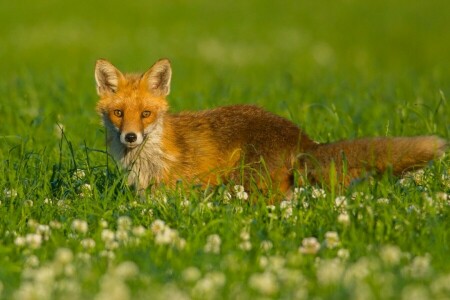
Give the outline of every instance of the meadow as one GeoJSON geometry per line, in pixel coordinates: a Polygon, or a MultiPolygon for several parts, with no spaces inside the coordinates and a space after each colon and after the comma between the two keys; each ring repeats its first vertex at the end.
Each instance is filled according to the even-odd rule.
{"type": "Polygon", "coordinates": [[[27,0],[0,3],[0,299],[450,299],[450,160],[448,154],[422,170],[398,178],[387,175],[355,184],[344,191],[314,184],[295,188],[295,199],[269,205],[264,195],[243,190],[239,184],[204,189],[193,188],[163,189],[141,201],[125,184],[123,174],[106,152],[104,131],[95,110],[94,64],[97,58],[107,58],[123,71],[145,71],[161,56],[171,59],[173,71],[172,89],[169,98],[172,111],[197,110],[238,103],[254,103],[297,123],[316,141],[323,142],[367,136],[396,136],[437,135],[450,140],[450,35],[449,2],[440,0],[298,1],[161,1],[81,1],[27,0]]]}

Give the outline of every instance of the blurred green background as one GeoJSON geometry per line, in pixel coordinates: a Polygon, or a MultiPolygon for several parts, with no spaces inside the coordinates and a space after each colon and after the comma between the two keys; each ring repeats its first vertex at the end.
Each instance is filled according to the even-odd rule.
{"type": "Polygon", "coordinates": [[[3,1],[0,5],[0,101],[2,150],[6,151],[24,139],[32,141],[33,147],[50,148],[58,144],[53,131],[56,123],[63,124],[68,137],[76,144],[85,143],[94,148],[104,148],[103,134],[95,110],[96,97],[93,76],[94,60],[105,57],[123,71],[144,71],[161,57],[168,57],[173,63],[173,85],[170,100],[173,111],[208,108],[235,103],[254,103],[291,119],[303,127],[316,140],[325,141],[369,135],[410,135],[436,133],[448,137],[449,126],[447,97],[450,93],[449,77],[450,73],[450,2],[442,0],[302,1],[142,1],[64,1],[48,0],[36,1],[3,1]]]}

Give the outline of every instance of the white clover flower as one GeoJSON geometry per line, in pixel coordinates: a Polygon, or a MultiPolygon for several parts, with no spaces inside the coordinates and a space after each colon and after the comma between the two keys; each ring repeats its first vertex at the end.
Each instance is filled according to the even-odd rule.
{"type": "Polygon", "coordinates": [[[337,253],[337,257],[341,259],[342,260],[347,260],[349,258],[350,254],[350,253],[348,249],[342,249],[344,248],[340,249],[339,249],[337,253]]]}
{"type": "Polygon", "coordinates": [[[388,204],[390,203],[390,199],[386,198],[378,198],[377,201],[377,203],[382,204],[388,204]]]}
{"type": "Polygon", "coordinates": [[[263,251],[267,252],[271,250],[273,247],[273,243],[271,241],[267,240],[263,240],[260,245],[260,247],[263,251]]]}
{"type": "Polygon", "coordinates": [[[103,229],[101,235],[101,239],[105,242],[111,242],[115,240],[115,234],[112,230],[108,229],[103,229]]]}
{"type": "Polygon", "coordinates": [[[431,263],[430,265],[431,258],[428,254],[423,256],[418,256],[414,258],[410,265],[407,266],[402,269],[402,273],[405,275],[412,277],[410,278],[420,279],[428,277],[431,273],[432,269],[431,268],[431,263]]]}
{"type": "Polygon", "coordinates": [[[29,200],[25,200],[23,204],[26,206],[31,207],[33,207],[34,204],[32,200],[28,199],[29,200]]]}
{"type": "Polygon", "coordinates": [[[321,260],[318,265],[316,274],[319,284],[324,285],[333,285],[338,283],[341,279],[344,273],[345,269],[343,265],[340,260],[336,259],[331,259],[327,260],[321,260]]]}
{"type": "Polygon", "coordinates": [[[305,254],[316,254],[320,249],[320,244],[317,239],[318,238],[312,237],[307,237],[309,238],[304,238],[302,241],[302,245],[299,249],[300,253],[305,254]]]}
{"type": "Polygon", "coordinates": [[[100,256],[108,259],[111,260],[115,259],[115,253],[113,251],[109,250],[103,250],[100,252],[100,256]]]}
{"type": "Polygon", "coordinates": [[[26,258],[25,262],[25,266],[27,267],[34,268],[38,267],[40,262],[38,257],[35,255],[30,255],[26,258]]]}
{"type": "Polygon", "coordinates": [[[155,243],[158,244],[162,245],[173,244],[178,238],[178,233],[177,231],[166,226],[163,230],[163,231],[156,234],[155,239],[155,243]]]}
{"type": "Polygon", "coordinates": [[[137,237],[141,237],[145,235],[146,231],[146,228],[144,226],[141,225],[133,227],[132,231],[133,235],[137,237]]]}
{"type": "Polygon", "coordinates": [[[231,202],[232,197],[231,193],[227,191],[225,191],[223,195],[223,199],[224,203],[229,203],[230,200],[231,202]]]}
{"type": "Polygon", "coordinates": [[[319,188],[313,187],[311,193],[312,198],[317,199],[324,198],[326,197],[326,193],[325,190],[319,188]]]}
{"type": "Polygon", "coordinates": [[[207,253],[219,254],[220,253],[221,241],[222,243],[220,236],[217,234],[212,234],[207,237],[207,242],[205,246],[204,247],[204,251],[207,253]]]}
{"type": "Polygon", "coordinates": [[[49,224],[50,228],[55,229],[60,229],[62,228],[62,224],[60,222],[53,220],[49,222],[49,224]]]}
{"type": "Polygon", "coordinates": [[[128,241],[129,237],[129,234],[127,230],[119,229],[118,229],[115,234],[116,239],[120,242],[124,242],[128,241]]]}
{"type": "Polygon", "coordinates": [[[431,299],[428,291],[424,286],[416,285],[409,285],[404,288],[403,289],[401,295],[401,300],[416,300],[431,299]]]}
{"type": "Polygon", "coordinates": [[[158,219],[154,221],[153,221],[151,225],[151,230],[153,233],[154,234],[158,234],[164,230],[166,226],[164,221],[158,219]]]}
{"type": "Polygon", "coordinates": [[[273,273],[269,272],[263,272],[265,273],[260,273],[252,274],[249,279],[249,286],[254,290],[265,296],[274,296],[279,290],[279,285],[276,277],[273,273]]]}
{"type": "Polygon", "coordinates": [[[62,265],[66,265],[72,262],[73,260],[73,253],[70,249],[66,248],[58,248],[55,254],[55,262],[56,262],[62,265]]]}
{"type": "Polygon", "coordinates": [[[342,224],[345,225],[351,224],[350,223],[350,217],[348,213],[346,212],[342,212],[342,213],[338,215],[337,222],[342,224]]]}
{"type": "Polygon", "coordinates": [[[338,246],[340,242],[339,237],[337,232],[333,231],[330,231],[325,233],[325,243],[327,248],[332,249],[338,246]]]}
{"type": "Polygon", "coordinates": [[[380,253],[380,257],[383,262],[388,265],[395,265],[399,264],[401,259],[402,253],[399,247],[398,247],[394,245],[386,245],[381,249],[380,253]]]}
{"type": "Polygon", "coordinates": [[[78,194],[82,197],[91,197],[92,195],[92,186],[90,184],[86,183],[82,185],[80,189],[81,189],[81,192],[78,194]]]}
{"type": "Polygon", "coordinates": [[[119,229],[124,230],[129,230],[131,228],[132,222],[131,218],[127,216],[120,216],[117,221],[118,227],[119,229]]]}
{"type": "Polygon", "coordinates": [[[114,269],[114,275],[122,279],[128,279],[137,276],[139,273],[139,269],[137,265],[133,262],[131,261],[125,261],[121,263],[114,269]]]}
{"type": "Polygon", "coordinates": [[[184,200],[180,203],[180,205],[181,207],[186,208],[190,206],[190,201],[186,199],[184,200]]]}
{"type": "Polygon", "coordinates": [[[88,225],[86,221],[78,219],[74,219],[71,225],[72,230],[73,230],[79,233],[83,234],[87,233],[88,229],[88,225]]]}
{"type": "Polygon", "coordinates": [[[201,277],[201,273],[199,269],[195,267],[189,267],[182,271],[182,277],[184,281],[192,283],[197,281],[201,277]]]}
{"type": "Polygon", "coordinates": [[[36,232],[37,234],[41,234],[47,241],[49,236],[51,232],[50,227],[49,225],[39,224],[36,228],[36,232]]]}
{"type": "Polygon", "coordinates": [[[442,296],[442,299],[445,299],[444,295],[450,295],[450,274],[445,274],[439,276],[431,282],[431,284],[430,288],[434,295],[437,295],[442,296]]]}
{"type": "Polygon", "coordinates": [[[89,250],[94,249],[96,244],[95,240],[94,240],[91,238],[88,238],[81,240],[80,245],[81,243],[81,245],[84,249],[89,250]]]}
{"type": "Polygon", "coordinates": [[[85,178],[86,175],[84,170],[80,169],[77,169],[72,175],[72,179],[76,180],[80,180],[84,178],[85,178]]]}
{"type": "Polygon", "coordinates": [[[244,230],[242,232],[241,230],[240,237],[243,240],[249,240],[250,238],[250,233],[248,231],[244,230]]]}
{"type": "Polygon", "coordinates": [[[248,199],[248,195],[245,191],[243,186],[239,185],[235,185],[234,187],[235,195],[236,193],[236,198],[240,200],[246,200],[248,199]]]}
{"type": "Polygon", "coordinates": [[[103,228],[107,228],[108,226],[108,222],[106,220],[102,219],[101,219],[99,223],[100,227],[103,228]]]}
{"type": "Polygon", "coordinates": [[[27,242],[26,238],[22,236],[19,236],[15,238],[14,243],[16,246],[20,247],[24,247],[27,243],[27,242]]]}
{"type": "Polygon", "coordinates": [[[40,234],[36,234],[28,233],[25,238],[26,240],[27,245],[32,249],[39,249],[42,243],[42,237],[40,234]]]}
{"type": "Polygon", "coordinates": [[[347,207],[348,203],[347,198],[344,196],[339,196],[335,198],[335,207],[339,209],[345,209],[347,207]]]}
{"type": "Polygon", "coordinates": [[[55,136],[59,139],[61,139],[63,135],[63,133],[65,130],[65,126],[61,123],[57,122],[59,123],[54,124],[54,132],[55,136]]]}
{"type": "Polygon", "coordinates": [[[239,248],[245,251],[250,251],[252,249],[252,245],[250,241],[248,240],[244,240],[239,244],[239,248]]]}
{"type": "Polygon", "coordinates": [[[13,198],[17,196],[18,195],[17,190],[13,189],[4,189],[4,196],[7,198],[13,198]]]}

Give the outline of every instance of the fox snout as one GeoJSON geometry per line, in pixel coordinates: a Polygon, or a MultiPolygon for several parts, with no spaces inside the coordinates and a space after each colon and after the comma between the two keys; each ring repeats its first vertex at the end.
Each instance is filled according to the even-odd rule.
{"type": "Polygon", "coordinates": [[[122,144],[129,148],[133,148],[138,146],[143,143],[144,138],[143,134],[139,132],[123,132],[121,133],[120,134],[120,140],[122,144]]]}

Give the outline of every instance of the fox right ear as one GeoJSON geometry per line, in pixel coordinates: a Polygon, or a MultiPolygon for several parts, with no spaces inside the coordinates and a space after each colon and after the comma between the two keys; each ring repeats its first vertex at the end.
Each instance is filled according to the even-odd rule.
{"type": "Polygon", "coordinates": [[[109,62],[106,60],[97,60],[95,68],[95,76],[97,91],[97,95],[101,96],[107,93],[115,93],[117,90],[119,81],[123,76],[121,72],[109,62]]]}

